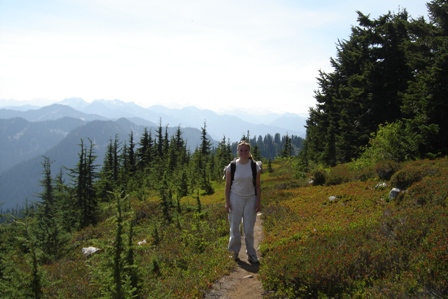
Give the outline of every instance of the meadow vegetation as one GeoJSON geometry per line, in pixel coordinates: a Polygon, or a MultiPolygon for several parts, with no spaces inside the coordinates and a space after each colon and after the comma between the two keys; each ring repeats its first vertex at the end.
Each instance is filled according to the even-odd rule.
{"type": "Polygon", "coordinates": [[[262,257],[261,276],[264,288],[269,291],[270,298],[448,298],[448,240],[445,235],[448,228],[448,158],[433,160],[421,160],[402,163],[382,162],[368,169],[360,170],[353,169],[353,165],[347,164],[324,170],[319,170],[320,185],[310,185],[306,175],[298,188],[296,179],[283,175],[288,172],[294,173],[293,163],[280,162],[282,171],[275,171],[263,179],[264,224],[265,236],[262,247],[262,257]],[[394,186],[403,189],[396,199],[389,199],[389,192],[394,186]]]}
{"type": "MultiPolygon", "coordinates": [[[[447,298],[448,262],[447,218],[448,176],[448,158],[397,163],[385,161],[361,170],[352,164],[342,164],[332,168],[319,168],[308,173],[299,172],[297,157],[275,159],[262,175],[264,239],[262,245],[260,276],[268,298],[447,298]],[[403,190],[396,199],[389,199],[389,192],[395,186],[403,190]],[[316,184],[316,173],[321,180],[316,184]]],[[[73,232],[67,244],[60,248],[59,257],[40,264],[43,252],[39,250],[39,242],[31,230],[37,219],[27,218],[2,227],[2,298],[201,298],[216,280],[230,271],[234,265],[227,253],[228,225],[224,205],[224,181],[217,181],[213,183],[214,194],[199,193],[185,196],[169,204],[169,219],[159,193],[147,189],[142,200],[140,193],[127,194],[115,192],[111,201],[101,203],[98,223],[73,232]],[[88,258],[82,255],[81,248],[93,246],[102,249],[88,258]]]]}

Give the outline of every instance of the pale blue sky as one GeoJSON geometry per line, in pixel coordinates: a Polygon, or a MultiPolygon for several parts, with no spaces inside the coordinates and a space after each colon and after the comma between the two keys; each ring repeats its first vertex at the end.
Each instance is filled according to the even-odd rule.
{"type": "Polygon", "coordinates": [[[344,0],[340,1],[328,0],[246,0],[159,0],[0,0],[0,101],[11,99],[42,104],[57,102],[70,97],[80,97],[87,101],[98,99],[117,99],[127,102],[132,101],[144,107],[161,104],[173,107],[195,106],[219,112],[234,109],[250,109],[257,111],[305,113],[316,104],[313,97],[319,69],[330,71],[329,58],[335,56],[335,42],[349,37],[351,25],[357,25],[357,10],[374,17],[405,8],[412,17],[427,16],[426,1],[408,0],[344,0]]]}

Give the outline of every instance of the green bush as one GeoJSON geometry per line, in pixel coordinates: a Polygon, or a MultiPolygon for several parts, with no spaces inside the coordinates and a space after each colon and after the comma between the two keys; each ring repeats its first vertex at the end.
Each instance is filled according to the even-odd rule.
{"type": "Polygon", "coordinates": [[[421,181],[414,184],[408,189],[405,195],[405,200],[414,202],[415,204],[420,205],[430,204],[437,205],[444,205],[448,204],[448,175],[442,175],[444,176],[428,177],[424,177],[421,181]]]}
{"type": "Polygon", "coordinates": [[[324,170],[315,170],[312,175],[313,181],[313,185],[319,186],[320,185],[324,185],[326,182],[326,174],[324,170]]]}
{"type": "Polygon", "coordinates": [[[414,159],[418,157],[418,147],[421,142],[421,138],[418,137],[408,125],[400,121],[397,121],[393,123],[387,123],[384,125],[379,125],[378,131],[372,135],[368,146],[362,155],[359,160],[363,160],[367,162],[374,163],[381,161],[391,160],[399,162],[414,159]]]}
{"type": "Polygon", "coordinates": [[[396,172],[391,178],[391,185],[400,189],[406,189],[414,183],[421,181],[424,177],[429,176],[433,176],[439,174],[440,170],[443,166],[439,165],[437,161],[419,160],[421,161],[417,161],[409,162],[405,163],[402,169],[396,172]]]}
{"type": "Polygon", "coordinates": [[[327,185],[340,185],[338,184],[349,182],[354,180],[353,173],[349,168],[347,164],[340,164],[330,169],[326,178],[325,183],[327,185]]]}
{"type": "Polygon", "coordinates": [[[400,163],[390,160],[385,160],[379,162],[375,164],[374,168],[377,175],[381,180],[390,180],[390,179],[394,173],[398,171],[401,167],[400,163]]]}

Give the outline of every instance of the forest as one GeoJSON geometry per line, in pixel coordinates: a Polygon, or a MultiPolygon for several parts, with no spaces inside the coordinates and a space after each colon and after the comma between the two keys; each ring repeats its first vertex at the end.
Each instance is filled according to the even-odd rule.
{"type": "MultiPolygon", "coordinates": [[[[260,275],[268,298],[448,298],[448,241],[445,236],[447,228],[448,174],[447,94],[448,84],[448,0],[434,0],[427,3],[430,20],[412,19],[405,10],[385,14],[374,20],[359,11],[358,25],[353,27],[349,39],[339,41],[336,57],[331,59],[334,71],[320,74],[315,98],[318,104],[310,110],[305,141],[292,136],[241,137],[251,142],[254,159],[263,161],[262,179],[264,239],[261,249],[260,275]],[[400,194],[395,199],[389,196],[390,188],[397,188],[400,194]]],[[[228,225],[223,207],[224,197],[223,168],[234,158],[235,146],[224,138],[215,149],[211,147],[204,123],[201,146],[191,153],[186,150],[181,129],[169,139],[161,125],[154,134],[146,130],[137,143],[131,132],[127,140],[111,139],[105,161],[96,161],[94,142],[90,140],[80,140],[77,167],[51,172],[52,157],[43,157],[40,201],[21,210],[5,214],[0,229],[0,298],[201,298],[216,280],[230,271],[234,265],[226,254],[228,225]],[[88,247],[99,248],[97,252],[87,257],[81,251],[88,247]]]]}

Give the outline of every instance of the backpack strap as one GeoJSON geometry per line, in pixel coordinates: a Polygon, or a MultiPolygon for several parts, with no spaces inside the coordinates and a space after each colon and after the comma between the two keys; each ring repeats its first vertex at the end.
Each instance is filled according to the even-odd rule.
{"type": "Polygon", "coordinates": [[[231,186],[233,182],[234,181],[234,177],[236,168],[236,161],[234,160],[230,163],[231,177],[231,186]]]}
{"type": "Polygon", "coordinates": [[[255,188],[255,196],[256,194],[256,182],[257,170],[257,166],[255,161],[251,159],[251,164],[253,180],[253,184],[255,188]]]}

